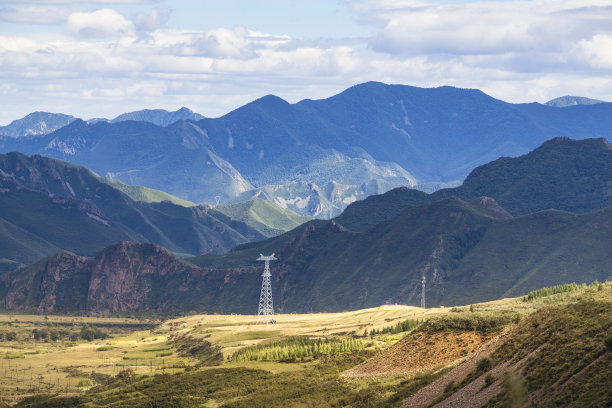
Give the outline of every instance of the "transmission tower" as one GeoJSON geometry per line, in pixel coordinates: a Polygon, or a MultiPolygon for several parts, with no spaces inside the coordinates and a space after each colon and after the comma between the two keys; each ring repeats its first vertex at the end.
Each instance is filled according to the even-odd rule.
{"type": "Polygon", "coordinates": [[[273,302],[271,284],[271,276],[269,262],[273,260],[277,260],[273,254],[269,256],[262,255],[256,260],[265,261],[265,267],[262,276],[263,277],[261,290],[258,311],[258,319],[256,324],[263,323],[270,324],[275,324],[273,306],[273,302]]]}
{"type": "Polygon", "coordinates": [[[421,303],[421,307],[424,308],[425,308],[425,296],[426,278],[424,274],[422,277],[422,284],[421,303]]]}

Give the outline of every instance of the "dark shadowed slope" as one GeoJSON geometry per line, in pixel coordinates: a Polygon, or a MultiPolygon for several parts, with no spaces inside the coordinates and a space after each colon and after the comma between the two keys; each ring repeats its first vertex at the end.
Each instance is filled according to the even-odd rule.
{"type": "Polygon", "coordinates": [[[224,252],[238,244],[265,237],[241,221],[236,221],[218,212],[210,212],[208,207],[184,207],[167,202],[149,203],[134,201],[122,192],[103,182],[88,169],[41,156],[30,157],[15,153],[0,156],[0,240],[2,244],[0,257],[24,263],[29,263],[63,249],[83,255],[92,255],[105,246],[122,239],[157,243],[179,253],[190,254],[213,252],[224,252]]]}
{"type": "Polygon", "coordinates": [[[352,230],[361,231],[385,219],[391,218],[408,206],[436,201],[448,197],[457,197],[468,201],[481,196],[492,197],[506,210],[514,216],[518,216],[552,208],[571,212],[584,213],[612,206],[612,145],[605,139],[574,140],[563,138],[557,138],[549,141],[528,154],[515,158],[501,158],[473,170],[462,185],[456,188],[440,190],[430,195],[406,188],[393,190],[383,195],[369,197],[365,200],[351,204],[335,221],[352,230]]]}

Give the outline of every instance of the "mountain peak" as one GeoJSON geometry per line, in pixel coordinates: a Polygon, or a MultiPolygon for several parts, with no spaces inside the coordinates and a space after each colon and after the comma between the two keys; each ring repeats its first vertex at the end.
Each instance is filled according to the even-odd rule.
{"type": "Polygon", "coordinates": [[[567,95],[553,99],[545,103],[544,105],[560,108],[571,106],[582,105],[591,105],[601,103],[605,103],[605,101],[584,97],[567,95]]]}
{"type": "Polygon", "coordinates": [[[36,136],[50,133],[73,122],[76,118],[72,116],[59,113],[54,113],[37,111],[31,113],[20,119],[15,120],[6,126],[0,126],[0,134],[16,138],[24,136],[36,136]]]}
{"type": "Polygon", "coordinates": [[[149,122],[160,126],[165,127],[181,120],[188,120],[197,121],[205,118],[204,116],[193,112],[189,109],[185,107],[181,107],[181,108],[173,112],[162,109],[147,109],[125,113],[118,116],[109,122],[114,123],[131,120],[134,121],[149,122]]]}

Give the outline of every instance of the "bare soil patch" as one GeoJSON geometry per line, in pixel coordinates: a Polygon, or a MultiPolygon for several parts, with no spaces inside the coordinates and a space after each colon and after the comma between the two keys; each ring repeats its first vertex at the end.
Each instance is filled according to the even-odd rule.
{"type": "Polygon", "coordinates": [[[488,339],[477,332],[470,331],[468,332],[440,332],[431,334],[427,333],[411,333],[395,344],[368,361],[344,373],[345,377],[352,378],[386,376],[405,375],[446,365],[466,357],[480,347],[488,339]]]}

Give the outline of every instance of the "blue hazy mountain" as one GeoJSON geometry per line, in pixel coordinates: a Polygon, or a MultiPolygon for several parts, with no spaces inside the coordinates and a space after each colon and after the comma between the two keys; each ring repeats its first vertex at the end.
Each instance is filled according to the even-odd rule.
{"type": "Polygon", "coordinates": [[[50,133],[67,125],[74,121],[76,118],[72,116],[60,113],[38,112],[33,112],[20,119],[15,120],[6,126],[0,126],[0,135],[4,135],[15,138],[24,136],[39,135],[50,133]]]}
{"type": "Polygon", "coordinates": [[[136,184],[161,190],[196,203],[214,203],[217,196],[223,201],[242,200],[254,197],[266,198],[304,215],[334,216],[353,201],[400,186],[433,185],[462,180],[476,167],[504,156],[520,156],[555,137],[570,136],[577,139],[612,136],[612,103],[578,105],[561,109],[536,103],[512,104],[495,99],[478,90],[448,87],[424,88],[370,82],[352,87],[337,95],[321,100],[306,100],[293,104],[271,95],[258,99],[219,118],[205,118],[196,122],[180,121],[165,127],[135,121],[88,124],[79,120],[49,135],[16,140],[0,137],[0,151],[18,151],[42,154],[85,165],[99,174],[116,178],[127,184],[136,184]]]}
{"type": "Polygon", "coordinates": [[[192,112],[189,108],[183,107],[176,111],[168,111],[161,109],[148,109],[130,112],[122,114],[111,120],[112,123],[131,120],[136,121],[149,122],[161,126],[167,126],[181,120],[188,120],[195,121],[203,119],[205,116],[192,112]]]}

